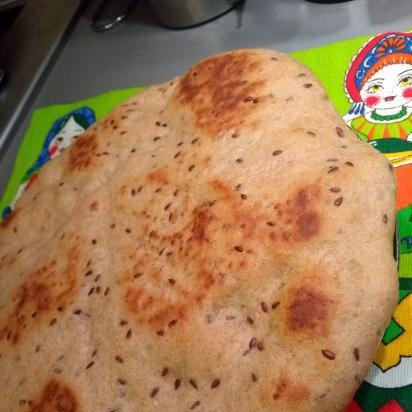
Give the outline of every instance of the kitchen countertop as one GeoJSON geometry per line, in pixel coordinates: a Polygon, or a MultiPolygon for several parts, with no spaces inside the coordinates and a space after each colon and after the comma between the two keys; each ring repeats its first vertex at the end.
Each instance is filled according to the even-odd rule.
{"type": "Polygon", "coordinates": [[[57,60],[48,75],[37,88],[38,92],[7,149],[0,160],[0,193],[3,193],[14,163],[17,151],[33,111],[39,107],[79,100],[112,90],[162,82],[181,73],[196,61],[206,56],[230,49],[252,47],[274,48],[286,52],[304,49],[354,37],[386,31],[407,29],[412,26],[412,8],[409,0],[353,0],[345,3],[329,4],[316,4],[300,0],[247,0],[240,9],[233,10],[216,20],[195,28],[183,30],[170,30],[160,26],[145,1],[140,0],[125,23],[110,31],[103,33],[94,33],[90,27],[90,21],[99,1],[92,1],[80,17],[69,39],[64,45],[57,60]]]}

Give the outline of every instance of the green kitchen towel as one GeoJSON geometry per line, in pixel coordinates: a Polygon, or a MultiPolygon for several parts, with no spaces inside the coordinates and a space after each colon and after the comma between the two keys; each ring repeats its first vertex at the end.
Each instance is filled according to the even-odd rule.
{"type": "MultiPolygon", "coordinates": [[[[4,194],[0,202],[0,211],[3,211],[7,205],[11,204],[28,169],[35,164],[38,157],[41,152],[52,127],[56,120],[66,116],[71,112],[85,107],[90,108],[88,115],[83,114],[84,117],[89,119],[80,128],[84,130],[90,124],[107,114],[119,104],[134,94],[144,89],[144,87],[136,87],[130,89],[113,91],[94,97],[80,101],[66,104],[60,104],[38,109],[33,114],[27,131],[22,141],[10,179],[4,194]]],[[[83,115],[75,116],[79,119],[83,115]]]]}
{"type": "MultiPolygon", "coordinates": [[[[344,41],[291,54],[309,67],[323,84],[331,100],[348,125],[363,140],[368,142],[387,156],[394,166],[399,188],[397,204],[400,241],[399,302],[381,342],[370,371],[345,412],[412,412],[412,106],[412,34],[408,32],[391,32],[344,41]]],[[[11,178],[0,204],[3,218],[12,210],[15,197],[33,182],[42,165],[57,155],[91,124],[109,112],[117,105],[133,94],[142,91],[143,86],[131,89],[115,91],[82,101],[42,108],[35,111],[19,151],[11,178]]]]}

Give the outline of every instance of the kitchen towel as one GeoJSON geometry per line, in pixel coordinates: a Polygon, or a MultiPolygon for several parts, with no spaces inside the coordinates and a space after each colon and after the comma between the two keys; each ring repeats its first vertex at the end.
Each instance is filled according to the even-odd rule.
{"type": "MultiPolygon", "coordinates": [[[[308,66],[321,81],[335,107],[359,138],[368,142],[387,156],[394,166],[399,188],[397,201],[400,247],[399,281],[400,285],[398,305],[386,330],[368,375],[345,412],[412,412],[412,406],[412,32],[389,32],[378,35],[352,39],[312,49],[292,53],[292,56],[308,66]]],[[[59,154],[84,130],[130,96],[145,88],[138,87],[125,90],[114,91],[79,102],[42,108],[35,111],[21,145],[9,183],[0,204],[3,219],[12,210],[15,199],[26,187],[35,181],[37,172],[43,164],[59,154]]]]}

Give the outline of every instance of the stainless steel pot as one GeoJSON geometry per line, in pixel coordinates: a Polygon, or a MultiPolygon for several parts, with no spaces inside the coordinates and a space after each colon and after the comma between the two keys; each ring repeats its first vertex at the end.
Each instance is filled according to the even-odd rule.
{"type": "Polygon", "coordinates": [[[243,0],[150,0],[150,3],[159,20],[164,26],[174,28],[185,28],[204,23],[219,16],[232,8],[243,0]]]}

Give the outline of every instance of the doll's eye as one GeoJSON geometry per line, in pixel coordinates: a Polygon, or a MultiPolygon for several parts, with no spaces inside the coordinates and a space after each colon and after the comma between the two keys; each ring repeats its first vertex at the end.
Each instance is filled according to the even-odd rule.
{"type": "Polygon", "coordinates": [[[412,76],[407,76],[403,77],[403,78],[399,80],[399,85],[402,86],[408,86],[412,85],[412,76]]]}
{"type": "Polygon", "coordinates": [[[383,86],[376,84],[375,85],[371,85],[367,90],[368,93],[376,93],[382,90],[383,88],[383,86]]]}

